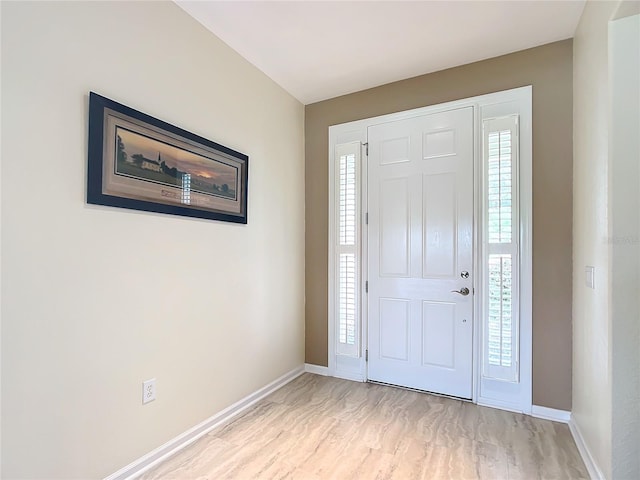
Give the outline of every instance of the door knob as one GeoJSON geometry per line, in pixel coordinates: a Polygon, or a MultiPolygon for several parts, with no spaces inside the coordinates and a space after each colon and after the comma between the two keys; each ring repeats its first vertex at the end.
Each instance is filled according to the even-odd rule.
{"type": "Polygon", "coordinates": [[[470,292],[468,288],[466,287],[464,287],[459,290],[453,290],[450,292],[460,294],[464,296],[467,296],[470,292]]]}

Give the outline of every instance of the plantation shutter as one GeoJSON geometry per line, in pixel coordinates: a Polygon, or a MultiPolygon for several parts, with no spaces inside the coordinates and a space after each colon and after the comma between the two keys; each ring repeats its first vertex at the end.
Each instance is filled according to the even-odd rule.
{"type": "Polygon", "coordinates": [[[360,210],[359,199],[360,156],[361,145],[359,142],[337,145],[335,153],[336,191],[335,205],[337,210],[335,217],[337,223],[336,227],[337,239],[335,247],[337,269],[335,283],[337,287],[336,310],[337,327],[336,350],[337,355],[358,356],[360,336],[360,296],[358,291],[359,281],[359,253],[360,231],[358,219],[360,210]]]}
{"type": "Polygon", "coordinates": [[[485,272],[483,282],[483,376],[490,378],[512,382],[518,382],[519,311],[518,292],[519,265],[518,254],[519,226],[518,205],[518,115],[505,117],[483,121],[483,216],[484,232],[483,259],[485,272]]]}

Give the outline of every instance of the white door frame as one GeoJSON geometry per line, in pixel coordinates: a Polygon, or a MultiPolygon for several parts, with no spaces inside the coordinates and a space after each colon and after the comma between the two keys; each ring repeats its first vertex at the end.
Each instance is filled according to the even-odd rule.
{"type": "Polygon", "coordinates": [[[514,89],[361,120],[329,127],[329,262],[328,375],[358,381],[367,381],[367,363],[365,358],[368,336],[368,322],[365,283],[367,276],[367,229],[362,227],[359,286],[361,310],[360,351],[354,356],[336,355],[335,280],[334,252],[336,235],[335,228],[335,146],[358,141],[362,149],[362,167],[360,173],[361,222],[364,227],[367,205],[367,169],[366,154],[367,130],[369,126],[470,106],[474,107],[474,276],[473,284],[476,292],[480,292],[482,279],[480,221],[482,208],[481,189],[482,134],[481,129],[483,119],[513,114],[520,115],[520,157],[519,161],[520,235],[519,249],[520,255],[520,381],[517,389],[502,388],[504,383],[488,382],[482,378],[481,365],[481,348],[480,311],[482,295],[474,295],[473,356],[473,402],[484,405],[530,414],[532,404],[532,106],[532,86],[527,86],[514,89]]]}

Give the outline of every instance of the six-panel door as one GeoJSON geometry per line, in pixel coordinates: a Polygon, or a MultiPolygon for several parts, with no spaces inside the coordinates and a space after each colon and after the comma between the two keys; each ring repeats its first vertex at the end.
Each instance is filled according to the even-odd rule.
{"type": "Polygon", "coordinates": [[[368,130],[369,291],[368,300],[369,322],[369,352],[368,379],[466,398],[472,397],[473,231],[473,109],[468,107],[455,110],[372,126],[368,130]]]}

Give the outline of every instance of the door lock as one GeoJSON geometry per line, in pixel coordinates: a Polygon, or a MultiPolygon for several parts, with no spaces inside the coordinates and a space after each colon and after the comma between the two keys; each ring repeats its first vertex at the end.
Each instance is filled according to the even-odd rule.
{"type": "Polygon", "coordinates": [[[462,278],[467,279],[469,278],[469,272],[467,271],[462,271],[460,275],[462,278]]]}

